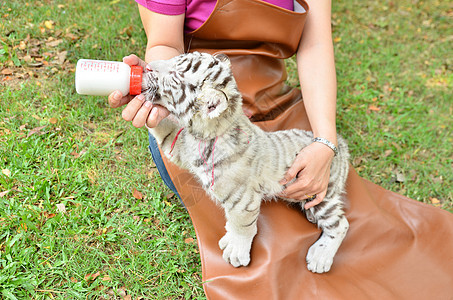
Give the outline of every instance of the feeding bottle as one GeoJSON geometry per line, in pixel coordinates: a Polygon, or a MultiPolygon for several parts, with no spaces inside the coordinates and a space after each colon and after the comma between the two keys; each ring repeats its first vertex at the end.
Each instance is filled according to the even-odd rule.
{"type": "Polygon", "coordinates": [[[116,90],[122,91],[123,96],[128,94],[133,95],[137,95],[141,93],[142,87],[142,79],[143,69],[139,66],[130,66],[125,63],[121,62],[97,60],[81,59],[77,62],[75,80],[76,90],[78,94],[89,95],[106,96],[116,90]]]}

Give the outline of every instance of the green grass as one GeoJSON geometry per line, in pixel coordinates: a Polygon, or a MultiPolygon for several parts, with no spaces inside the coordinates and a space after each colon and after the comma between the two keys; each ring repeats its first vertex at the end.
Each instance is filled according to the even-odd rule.
{"type": "MultiPolygon", "coordinates": [[[[203,298],[200,263],[194,231],[187,214],[172,193],[164,187],[148,153],[146,130],[136,129],[121,119],[119,110],[109,109],[105,98],[75,95],[73,83],[74,66],[78,58],[118,60],[129,53],[144,54],[145,38],[134,1],[68,1],[3,1],[0,8],[0,170],[0,299],[97,299],[119,297],[137,299],[170,299],[203,298]],[[67,213],[59,211],[63,204],[67,213]]],[[[349,142],[355,167],[363,177],[404,195],[451,211],[453,207],[452,182],[452,106],[451,90],[453,82],[450,51],[452,10],[447,1],[400,1],[375,3],[349,0],[334,3],[333,23],[338,77],[338,130],[349,142]]]]}

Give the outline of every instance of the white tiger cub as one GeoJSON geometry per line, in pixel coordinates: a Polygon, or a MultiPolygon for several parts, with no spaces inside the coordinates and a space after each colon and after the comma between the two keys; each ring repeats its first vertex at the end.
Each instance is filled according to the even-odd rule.
{"type": "MultiPolygon", "coordinates": [[[[312,143],[313,136],[311,132],[296,129],[274,132],[265,132],[251,122],[242,112],[242,98],[232,74],[229,58],[222,54],[215,56],[195,52],[178,56],[169,60],[151,62],[147,67],[142,87],[146,100],[166,107],[171,113],[170,118],[166,118],[155,128],[150,129],[166,156],[174,163],[190,171],[196,176],[207,193],[224,208],[226,219],[226,233],[218,243],[223,252],[223,258],[235,267],[246,266],[250,263],[250,252],[252,241],[257,232],[257,223],[262,199],[272,199],[285,188],[279,183],[301,149],[312,143]]],[[[323,231],[321,237],[310,248],[306,258],[308,270],[321,274],[330,270],[335,255],[350,226],[343,213],[342,196],[348,171],[348,155],[347,145],[343,139],[338,137],[338,153],[333,160],[327,194],[321,203],[305,212],[303,208],[304,202],[300,204],[308,219],[319,226],[323,231]]]]}

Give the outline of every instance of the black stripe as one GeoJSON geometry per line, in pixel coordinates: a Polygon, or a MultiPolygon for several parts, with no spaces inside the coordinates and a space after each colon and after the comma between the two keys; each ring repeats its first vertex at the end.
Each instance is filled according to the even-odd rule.
{"type": "Polygon", "coordinates": [[[218,85],[220,86],[219,87],[223,88],[226,87],[227,84],[232,80],[232,76],[230,75],[226,77],[225,77],[222,83],[218,85]]]}
{"type": "Polygon", "coordinates": [[[196,85],[190,84],[188,84],[188,86],[191,92],[196,92],[196,87],[197,89],[196,85]]]}
{"type": "Polygon", "coordinates": [[[241,197],[240,197],[235,201],[233,202],[231,208],[229,209],[230,211],[233,210],[236,205],[241,201],[241,197]]]}
{"type": "Polygon", "coordinates": [[[205,159],[208,160],[212,153],[212,152],[214,145],[216,139],[214,138],[209,141],[209,144],[206,149],[205,148],[202,154],[205,159]],[[206,150],[206,155],[205,153],[206,150]]]}
{"type": "MultiPolygon", "coordinates": [[[[275,132],[270,134],[270,137],[272,137],[272,144],[273,148],[277,151],[273,151],[273,154],[275,158],[276,168],[279,168],[280,166],[280,162],[282,154],[278,146],[280,143],[281,145],[281,138],[279,137],[279,133],[278,133],[275,132]]],[[[285,161],[286,155],[285,151],[283,151],[284,154],[283,157],[285,161]]],[[[287,165],[283,166],[286,167],[286,166],[287,165]]]]}
{"type": "Polygon", "coordinates": [[[219,62],[216,60],[212,61],[211,62],[208,66],[209,69],[217,65],[218,65],[219,62]]]}
{"type": "Polygon", "coordinates": [[[189,62],[186,67],[182,72],[183,73],[187,72],[192,66],[192,61],[189,61],[189,62]]]}
{"type": "Polygon", "coordinates": [[[202,62],[200,59],[199,61],[197,61],[193,67],[192,73],[193,71],[193,73],[197,72],[197,71],[199,68],[202,62]]]}
{"type": "Polygon", "coordinates": [[[324,229],[330,230],[338,227],[340,222],[340,220],[339,218],[336,222],[330,225],[323,226],[323,230],[324,229]]]}
{"type": "Polygon", "coordinates": [[[260,208],[259,206],[256,208],[252,210],[249,209],[249,206],[254,203],[253,197],[252,199],[250,199],[246,206],[244,210],[248,212],[253,212],[259,209],[260,208]]]}
{"type": "Polygon", "coordinates": [[[231,189],[225,198],[221,199],[218,200],[222,203],[223,203],[229,199],[230,199],[230,198],[236,191],[235,189],[231,189]]]}
{"type": "MultiPolygon", "coordinates": [[[[319,220],[326,220],[333,216],[330,214],[336,209],[338,208],[338,204],[334,204],[328,208],[327,209],[326,211],[321,214],[323,215],[317,216],[319,220]]],[[[315,211],[315,214],[317,214],[319,213],[319,209],[318,211],[315,211]]]]}
{"type": "Polygon", "coordinates": [[[186,98],[186,94],[185,90],[186,86],[183,84],[181,87],[182,93],[180,97],[177,101],[177,104],[181,104],[186,98]]]}
{"type": "Polygon", "coordinates": [[[164,144],[166,140],[173,132],[170,132],[170,133],[166,135],[163,139],[161,143],[161,145],[165,145],[164,144]]]}
{"type": "Polygon", "coordinates": [[[259,214],[258,214],[253,221],[249,224],[243,225],[243,227],[250,227],[251,226],[257,221],[259,214]]]}
{"type": "Polygon", "coordinates": [[[216,73],[213,74],[210,79],[212,82],[215,82],[218,78],[220,75],[222,71],[223,70],[219,68],[216,73]]]}

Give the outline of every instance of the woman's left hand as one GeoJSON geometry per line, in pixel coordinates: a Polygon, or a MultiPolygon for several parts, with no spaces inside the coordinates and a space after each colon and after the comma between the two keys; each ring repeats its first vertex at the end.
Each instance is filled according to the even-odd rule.
{"type": "Polygon", "coordinates": [[[289,185],[282,192],[283,197],[302,201],[316,194],[316,197],[312,201],[308,201],[303,208],[308,209],[320,203],[324,198],[326,194],[330,175],[330,169],[334,155],[333,151],[321,143],[313,143],[300,151],[292,165],[288,170],[284,178],[279,182],[282,184],[286,184],[296,177],[296,181],[289,185]]]}

